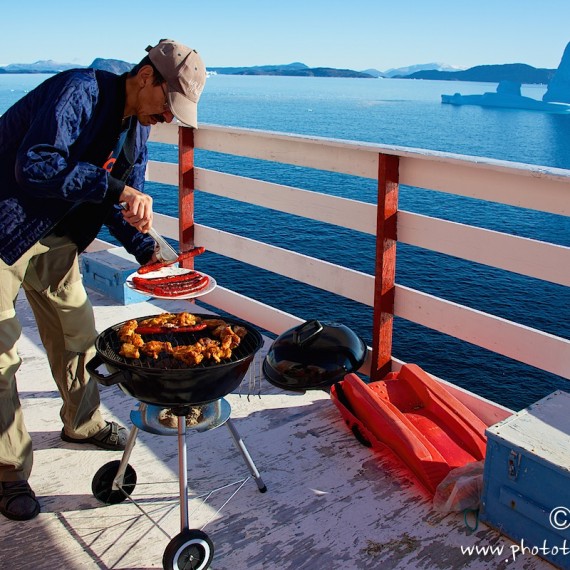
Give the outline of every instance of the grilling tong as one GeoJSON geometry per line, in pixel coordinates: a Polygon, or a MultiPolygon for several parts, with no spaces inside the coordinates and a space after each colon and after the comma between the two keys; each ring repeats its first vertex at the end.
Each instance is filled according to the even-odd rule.
{"type": "MultiPolygon", "coordinates": [[[[147,232],[154,240],[157,246],[155,250],[155,254],[158,260],[166,265],[171,265],[177,262],[179,255],[153,227],[147,232]]],[[[121,202],[119,205],[121,209],[128,210],[128,206],[125,202],[121,202]]]]}

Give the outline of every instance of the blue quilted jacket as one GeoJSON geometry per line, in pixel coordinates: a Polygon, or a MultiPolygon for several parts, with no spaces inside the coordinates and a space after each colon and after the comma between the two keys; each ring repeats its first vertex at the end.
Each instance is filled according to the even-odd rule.
{"type": "Polygon", "coordinates": [[[143,191],[147,154],[146,143],[150,128],[143,126],[133,117],[125,123],[123,119],[126,75],[120,76],[94,69],[75,69],[54,75],[19,100],[0,119],[0,258],[11,265],[36,242],[50,233],[68,234],[83,252],[105,223],[109,230],[140,263],[148,262],[154,248],[154,241],[125,222],[117,204],[125,184],[143,191]],[[103,166],[120,139],[124,142],[110,174],[103,166]]]}

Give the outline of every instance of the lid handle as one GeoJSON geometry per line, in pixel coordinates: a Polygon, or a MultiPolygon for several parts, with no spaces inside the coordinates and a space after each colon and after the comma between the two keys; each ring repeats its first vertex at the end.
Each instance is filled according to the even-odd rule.
{"type": "Polygon", "coordinates": [[[294,342],[300,346],[306,343],[318,334],[323,330],[323,325],[317,320],[310,320],[300,325],[293,330],[293,338],[294,342]]]}

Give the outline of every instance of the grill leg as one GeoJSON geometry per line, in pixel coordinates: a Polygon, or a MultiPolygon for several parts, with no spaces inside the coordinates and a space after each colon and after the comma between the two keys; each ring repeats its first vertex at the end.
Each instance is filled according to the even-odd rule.
{"type": "Polygon", "coordinates": [[[133,449],[135,445],[139,429],[135,426],[133,426],[130,431],[125,448],[123,452],[117,473],[112,486],[113,490],[120,490],[123,486],[125,474],[130,458],[133,449]]]}
{"type": "Polygon", "coordinates": [[[187,458],[186,435],[186,416],[178,416],[178,441],[179,463],[179,488],[180,510],[180,521],[181,531],[189,528],[188,489],[187,458]]]}
{"type": "Polygon", "coordinates": [[[258,487],[259,491],[263,493],[267,491],[267,489],[242,439],[234,425],[231,419],[227,419],[226,423],[236,447],[242,456],[249,469],[252,476],[255,480],[258,487]]]}

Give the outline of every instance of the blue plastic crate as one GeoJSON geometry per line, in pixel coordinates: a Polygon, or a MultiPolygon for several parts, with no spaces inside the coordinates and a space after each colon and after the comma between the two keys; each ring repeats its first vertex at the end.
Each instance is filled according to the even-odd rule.
{"type": "Polygon", "coordinates": [[[521,549],[538,555],[560,568],[570,569],[570,394],[558,390],[527,408],[490,427],[486,432],[488,439],[484,473],[483,490],[480,517],[482,521],[509,537],[521,549]]]}
{"type": "Polygon", "coordinates": [[[151,298],[126,287],[126,279],[129,275],[137,270],[139,266],[134,257],[127,253],[124,248],[118,247],[105,250],[81,254],[81,269],[85,286],[117,301],[124,305],[145,301],[151,298]]]}

